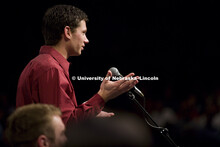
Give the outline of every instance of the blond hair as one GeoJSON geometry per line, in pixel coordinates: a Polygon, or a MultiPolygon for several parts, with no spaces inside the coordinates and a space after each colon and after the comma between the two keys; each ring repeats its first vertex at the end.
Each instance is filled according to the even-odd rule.
{"type": "Polygon", "coordinates": [[[35,146],[36,144],[37,139],[40,135],[44,135],[48,137],[51,141],[54,141],[55,137],[54,129],[51,124],[53,115],[54,116],[61,116],[61,112],[60,109],[52,105],[46,104],[30,104],[18,108],[9,116],[7,121],[6,136],[8,140],[10,144],[11,142],[12,146],[35,146]]]}

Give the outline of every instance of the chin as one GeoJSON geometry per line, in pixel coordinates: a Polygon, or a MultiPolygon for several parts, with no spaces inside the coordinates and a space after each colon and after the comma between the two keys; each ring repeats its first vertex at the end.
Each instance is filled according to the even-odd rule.
{"type": "Polygon", "coordinates": [[[80,56],[81,54],[81,52],[80,52],[75,56],[80,56]]]}
{"type": "Polygon", "coordinates": [[[82,54],[79,54],[75,55],[77,54],[71,56],[80,56],[82,54]]]}
{"type": "Polygon", "coordinates": [[[77,52],[79,53],[74,53],[69,56],[80,56],[81,54],[81,52],[77,52]]]}

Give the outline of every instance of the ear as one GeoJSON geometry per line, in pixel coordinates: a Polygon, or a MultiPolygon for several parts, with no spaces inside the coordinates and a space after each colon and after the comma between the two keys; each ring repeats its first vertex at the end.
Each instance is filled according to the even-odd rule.
{"type": "Polygon", "coordinates": [[[40,135],[37,140],[38,147],[49,147],[49,142],[48,138],[44,135],[40,135]]]}
{"type": "Polygon", "coordinates": [[[65,26],[64,31],[64,37],[68,39],[70,39],[72,37],[71,28],[69,26],[65,26]]]}

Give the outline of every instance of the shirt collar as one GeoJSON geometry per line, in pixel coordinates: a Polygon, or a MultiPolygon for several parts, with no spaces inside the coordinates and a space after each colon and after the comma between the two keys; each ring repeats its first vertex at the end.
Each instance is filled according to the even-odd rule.
{"type": "Polygon", "coordinates": [[[60,65],[65,71],[65,72],[69,73],[69,67],[70,63],[56,50],[50,46],[48,46],[44,45],[46,46],[41,46],[39,54],[50,54],[60,65]]]}

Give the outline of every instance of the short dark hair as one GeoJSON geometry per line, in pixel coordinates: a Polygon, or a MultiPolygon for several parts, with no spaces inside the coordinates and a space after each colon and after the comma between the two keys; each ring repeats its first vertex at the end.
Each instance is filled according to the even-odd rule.
{"type": "Polygon", "coordinates": [[[61,37],[61,36],[64,31],[65,26],[69,26],[71,29],[71,31],[74,31],[79,25],[80,21],[84,20],[87,21],[88,21],[88,17],[85,12],[84,12],[78,8],[71,5],[55,5],[47,10],[43,18],[42,23],[42,32],[45,42],[46,45],[55,45],[60,41],[61,37]]]}

